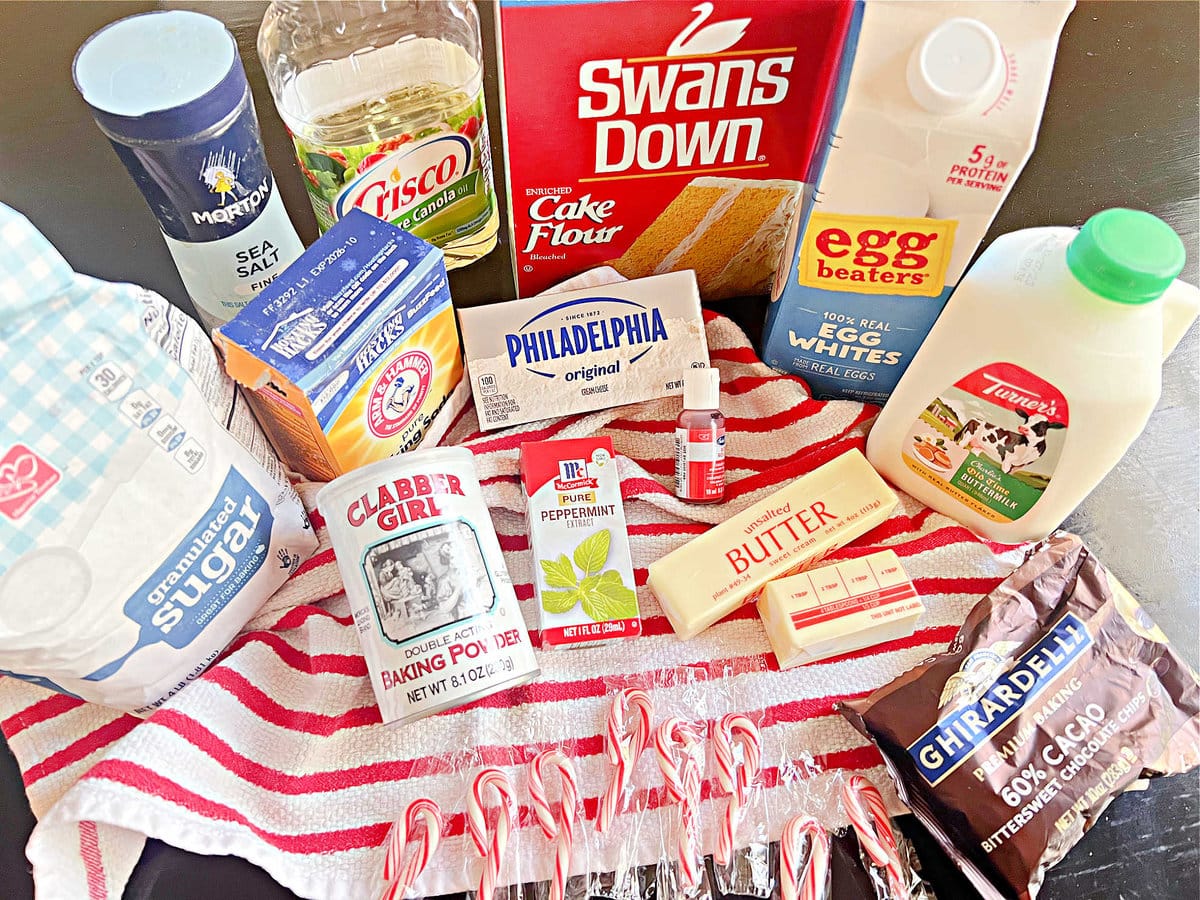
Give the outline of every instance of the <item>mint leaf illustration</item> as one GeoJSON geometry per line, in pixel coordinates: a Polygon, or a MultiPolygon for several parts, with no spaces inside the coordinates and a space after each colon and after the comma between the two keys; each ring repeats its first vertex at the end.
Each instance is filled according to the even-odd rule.
{"type": "Polygon", "coordinates": [[[620,573],[612,569],[600,572],[607,560],[611,545],[611,532],[606,529],[584,538],[573,553],[574,564],[564,553],[554,560],[540,560],[546,588],[558,588],[563,590],[542,590],[540,594],[543,609],[549,613],[560,614],[569,612],[581,603],[585,614],[595,622],[635,618],[638,614],[636,592],[623,583],[620,573]],[[578,575],[575,566],[582,570],[582,578],[578,575]]]}
{"type": "Polygon", "coordinates": [[[569,612],[581,599],[578,590],[568,590],[566,591],[543,591],[541,595],[543,608],[548,612],[558,614],[569,612]]]}
{"type": "Polygon", "coordinates": [[[552,588],[560,588],[575,589],[578,584],[577,576],[570,561],[564,553],[556,560],[542,560],[540,564],[545,576],[546,586],[552,588]]]}
{"type": "Polygon", "coordinates": [[[611,543],[611,532],[607,529],[603,529],[588,537],[583,540],[573,554],[576,565],[584,572],[585,576],[599,574],[607,560],[611,543]]]}
{"type": "Polygon", "coordinates": [[[624,584],[619,573],[614,570],[608,570],[585,588],[581,583],[580,590],[584,612],[594,621],[622,620],[637,617],[638,611],[636,593],[624,584]]]}

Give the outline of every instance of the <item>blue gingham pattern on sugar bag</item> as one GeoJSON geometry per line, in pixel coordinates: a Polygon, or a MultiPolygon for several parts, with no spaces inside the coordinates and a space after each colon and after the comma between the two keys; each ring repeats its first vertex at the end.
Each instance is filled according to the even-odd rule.
{"type": "Polygon", "coordinates": [[[0,514],[0,574],[18,558],[38,546],[51,531],[77,517],[93,488],[100,482],[115,453],[129,440],[152,440],[121,412],[119,401],[108,399],[89,384],[84,369],[101,359],[114,362],[132,377],[133,389],[144,389],[169,410],[176,408],[188,377],[182,368],[153,342],[142,326],[144,308],[138,287],[116,285],[74,274],[53,247],[23,218],[0,206],[0,355],[6,371],[0,378],[0,460],[17,444],[27,447],[59,473],[59,480],[15,519],[0,514]]]}

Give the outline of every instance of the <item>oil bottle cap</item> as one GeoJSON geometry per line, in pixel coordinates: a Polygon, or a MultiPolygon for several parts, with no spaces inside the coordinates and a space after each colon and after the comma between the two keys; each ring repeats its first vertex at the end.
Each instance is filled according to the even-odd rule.
{"type": "Polygon", "coordinates": [[[720,374],[718,369],[711,367],[707,368],[690,368],[685,370],[684,377],[683,405],[685,410],[715,410],[719,408],[720,374]]]}
{"type": "Polygon", "coordinates": [[[1115,208],[1092,215],[1067,248],[1066,258],[1070,272],[1088,289],[1106,299],[1129,304],[1140,304],[1155,300],[1164,293],[1183,268],[1186,254],[1183,242],[1169,225],[1150,213],[1131,209],[1115,208]]]}
{"type": "Polygon", "coordinates": [[[934,114],[949,115],[980,111],[999,96],[1005,80],[1005,64],[999,39],[987,25],[977,19],[958,17],[943,22],[927,34],[913,50],[908,62],[907,81],[910,92],[916,102],[934,114]]]}

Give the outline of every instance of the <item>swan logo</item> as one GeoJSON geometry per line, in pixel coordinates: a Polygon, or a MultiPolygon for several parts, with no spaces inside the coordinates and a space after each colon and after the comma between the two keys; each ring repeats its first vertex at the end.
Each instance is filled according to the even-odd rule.
{"type": "Polygon", "coordinates": [[[752,24],[750,16],[713,21],[714,3],[704,2],[692,7],[693,18],[670,40],[665,55],[585,61],[579,69],[577,115],[582,120],[595,120],[594,173],[611,177],[640,177],[647,174],[718,167],[723,171],[760,168],[769,164],[762,148],[766,121],[757,108],[782,104],[789,94],[797,47],[737,48],[752,24]],[[697,121],[696,113],[710,111],[718,115],[697,121]],[[678,114],[677,121],[663,121],[663,114],[678,114]]]}
{"type": "Polygon", "coordinates": [[[705,24],[714,11],[714,5],[710,2],[703,2],[691,9],[698,14],[671,42],[665,54],[670,57],[703,56],[730,50],[745,34],[746,27],[752,22],[749,17],[705,24]]]}

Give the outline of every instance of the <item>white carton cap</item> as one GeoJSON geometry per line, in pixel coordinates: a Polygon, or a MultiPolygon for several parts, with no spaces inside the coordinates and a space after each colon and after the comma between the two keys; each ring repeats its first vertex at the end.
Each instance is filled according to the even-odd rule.
{"type": "Polygon", "coordinates": [[[972,18],[958,17],[947,20],[928,33],[911,53],[907,69],[907,83],[914,100],[931,112],[942,115],[951,115],[980,111],[999,95],[1005,79],[1005,65],[1002,47],[994,32],[983,22],[972,18]]]}
{"type": "Polygon", "coordinates": [[[718,369],[710,367],[708,368],[688,368],[684,374],[683,406],[685,410],[715,410],[719,408],[720,374],[718,369]]]}

